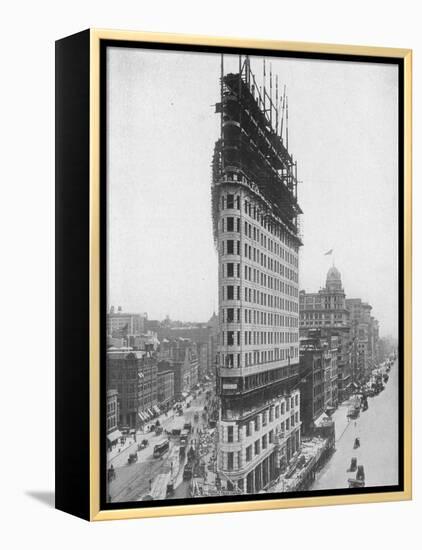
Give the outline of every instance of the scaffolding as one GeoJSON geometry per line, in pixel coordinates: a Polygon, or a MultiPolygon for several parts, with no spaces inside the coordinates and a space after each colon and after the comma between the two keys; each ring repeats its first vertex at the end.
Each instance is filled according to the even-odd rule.
{"type": "Polygon", "coordinates": [[[285,86],[283,94],[279,94],[278,75],[274,80],[271,65],[269,73],[269,83],[267,87],[267,75],[266,60],[263,61],[263,84],[259,86],[250,66],[249,56],[239,56],[239,72],[224,74],[224,56],[221,55],[221,99],[216,105],[216,112],[221,114],[221,136],[215,147],[213,161],[213,202],[215,204],[218,185],[225,182],[233,182],[246,185],[260,198],[265,210],[268,221],[273,217],[285,227],[299,247],[301,244],[298,217],[302,212],[298,204],[297,195],[297,163],[288,150],[288,99],[285,86]]]}

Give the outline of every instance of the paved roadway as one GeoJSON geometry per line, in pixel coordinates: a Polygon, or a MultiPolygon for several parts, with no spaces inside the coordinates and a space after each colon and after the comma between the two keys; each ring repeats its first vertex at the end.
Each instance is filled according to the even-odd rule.
{"type": "MultiPolygon", "coordinates": [[[[170,431],[174,428],[183,428],[184,422],[191,422],[195,430],[204,424],[201,415],[205,405],[205,389],[198,398],[192,400],[190,408],[184,407],[184,415],[178,416],[170,412],[167,417],[160,417],[160,422],[164,432],[159,436],[154,433],[137,433],[137,443],[147,438],[150,445],[138,453],[138,462],[128,465],[127,461],[129,454],[136,451],[137,444],[130,445],[108,461],[108,466],[112,463],[116,472],[116,479],[111,481],[108,485],[109,498],[111,502],[124,502],[138,500],[149,493],[150,485],[156,476],[171,471],[171,465],[167,459],[173,447],[179,444],[179,438],[169,436],[170,446],[169,452],[164,455],[162,459],[153,459],[153,447],[168,437],[164,430],[170,431]],[[194,417],[195,412],[199,412],[199,421],[195,424],[194,417]]],[[[177,475],[177,482],[182,484],[182,475],[177,475]]],[[[182,472],[184,463],[180,462],[182,472]]],[[[191,439],[197,436],[193,433],[191,439]]],[[[212,389],[210,385],[206,389],[212,389]]]]}
{"type": "Polygon", "coordinates": [[[342,406],[333,414],[336,421],[336,451],[317,476],[311,490],[320,490],[338,488],[348,488],[348,478],[357,475],[346,471],[349,466],[352,457],[356,457],[358,464],[364,465],[366,481],[366,487],[388,485],[396,485],[398,480],[398,364],[396,361],[390,370],[389,379],[384,390],[377,396],[368,399],[369,410],[361,413],[356,422],[352,420],[347,421],[347,406],[342,406]],[[359,449],[353,450],[354,438],[359,436],[361,445],[359,449]]]}
{"type": "MultiPolygon", "coordinates": [[[[183,467],[186,462],[186,459],[182,466],[174,494],[171,498],[176,499],[186,498],[190,497],[190,486],[191,480],[184,480],[182,475],[183,471],[183,467]]],[[[202,408],[198,403],[197,410],[200,411],[198,421],[195,423],[192,419],[192,426],[194,427],[194,431],[189,441],[189,447],[193,444],[193,440],[195,440],[195,447],[199,441],[199,436],[198,431],[204,429],[208,425],[206,420],[202,419],[201,413],[203,409],[203,405],[202,408]]]]}

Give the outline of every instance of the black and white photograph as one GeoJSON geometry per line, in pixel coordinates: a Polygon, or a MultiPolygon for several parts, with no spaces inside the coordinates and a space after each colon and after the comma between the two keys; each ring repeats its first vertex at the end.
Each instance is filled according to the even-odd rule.
{"type": "Polygon", "coordinates": [[[107,505],[198,502],[214,499],[278,498],[399,489],[403,480],[400,462],[401,407],[400,314],[400,77],[398,64],[385,59],[333,59],[279,52],[213,51],[108,44],[106,51],[105,112],[106,128],[106,303],[101,337],[106,417],[102,417],[104,498],[107,505]]]}
{"type": "Polygon", "coordinates": [[[421,180],[422,116],[417,116],[422,79],[422,36],[418,3],[320,0],[204,1],[117,2],[100,0],[60,3],[19,1],[3,3],[1,114],[2,148],[2,403],[2,537],[5,549],[170,549],[288,550],[356,550],[396,550],[420,535],[422,480],[415,457],[422,452],[416,421],[421,417],[419,352],[422,246],[417,244],[422,228],[422,186],[411,182],[421,180]]]}

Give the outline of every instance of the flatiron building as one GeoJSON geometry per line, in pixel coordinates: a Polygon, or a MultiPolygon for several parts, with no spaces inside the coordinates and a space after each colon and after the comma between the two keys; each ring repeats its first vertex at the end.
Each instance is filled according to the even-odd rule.
{"type": "Polygon", "coordinates": [[[273,87],[273,76],[269,77],[270,92],[265,85],[260,89],[250,68],[249,58],[239,57],[239,72],[225,74],[222,59],[221,100],[215,107],[221,118],[221,135],[215,146],[213,163],[212,202],[215,244],[218,251],[219,319],[217,365],[217,391],[220,401],[217,465],[220,481],[228,490],[245,493],[255,493],[268,487],[277,477],[300,447],[300,392],[296,389],[299,363],[299,251],[301,244],[298,217],[301,213],[297,198],[297,166],[287,148],[288,135],[284,139],[280,130],[282,125],[278,94],[278,81],[273,87]]]}

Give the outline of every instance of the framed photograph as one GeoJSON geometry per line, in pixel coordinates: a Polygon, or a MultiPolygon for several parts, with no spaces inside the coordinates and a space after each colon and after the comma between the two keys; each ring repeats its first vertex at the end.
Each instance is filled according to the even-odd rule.
{"type": "Polygon", "coordinates": [[[404,49],[246,40],[103,30],[87,30],[56,42],[56,507],[87,520],[99,520],[411,499],[411,50],[404,49]]]}

